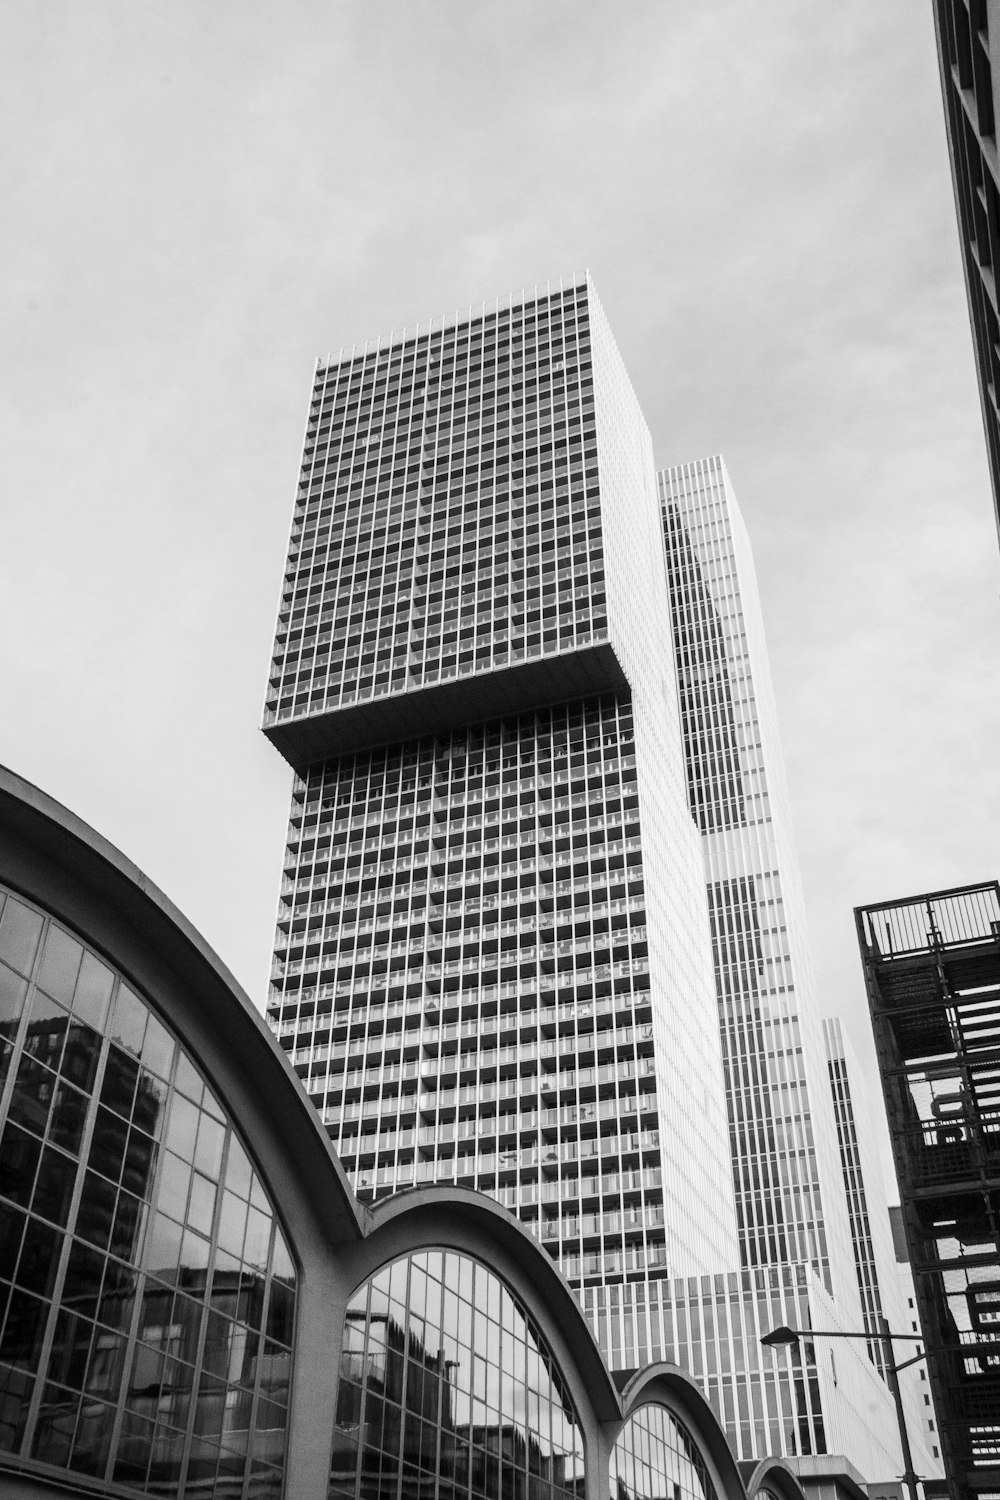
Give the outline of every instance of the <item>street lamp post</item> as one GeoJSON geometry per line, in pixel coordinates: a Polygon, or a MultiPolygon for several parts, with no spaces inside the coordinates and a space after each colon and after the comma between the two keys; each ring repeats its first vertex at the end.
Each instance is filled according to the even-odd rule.
{"type": "Polygon", "coordinates": [[[909,1500],[919,1500],[918,1477],[913,1468],[912,1458],[898,1378],[898,1372],[925,1357],[923,1351],[898,1365],[893,1362],[892,1341],[924,1342],[921,1336],[891,1333],[886,1317],[880,1316],[880,1330],[876,1335],[868,1331],[848,1332],[825,1330],[796,1330],[786,1326],[780,1326],[760,1338],[761,1344],[768,1347],[788,1347],[797,1345],[801,1338],[812,1339],[818,1337],[864,1339],[879,1337],[885,1353],[887,1382],[894,1400],[904,1471],[901,1477],[907,1488],[909,1500]]]}

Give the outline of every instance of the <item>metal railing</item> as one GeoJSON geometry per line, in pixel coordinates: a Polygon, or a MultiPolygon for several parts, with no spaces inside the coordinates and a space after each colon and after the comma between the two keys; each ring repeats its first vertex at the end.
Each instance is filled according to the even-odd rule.
{"type": "Polygon", "coordinates": [[[890,902],[859,908],[857,912],[859,931],[863,945],[871,957],[886,961],[946,947],[996,941],[1000,935],[1000,883],[995,882],[931,893],[902,902],[890,902]]]}

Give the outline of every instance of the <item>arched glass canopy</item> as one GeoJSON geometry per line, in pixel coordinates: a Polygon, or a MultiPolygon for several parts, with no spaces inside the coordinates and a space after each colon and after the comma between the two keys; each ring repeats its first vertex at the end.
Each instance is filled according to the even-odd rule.
{"type": "Polygon", "coordinates": [[[0,1450],[156,1495],[275,1496],[281,1494],[297,1281],[289,1250],[264,1188],[228,1116],[179,1040],[121,974],[41,909],[0,888],[0,1450]]]}
{"type": "Polygon", "coordinates": [[[614,1446],[609,1469],[609,1500],[718,1500],[716,1490],[699,1447],[683,1422],[662,1405],[650,1404],[642,1407],[627,1420],[614,1446]]]}
{"type": "Polygon", "coordinates": [[[583,1495],[584,1455],[582,1432],[573,1405],[547,1344],[521,1303],[487,1266],[465,1255],[431,1249],[400,1258],[368,1279],[350,1299],[345,1323],[330,1491],[337,1500],[404,1500],[417,1495],[432,1500],[461,1495],[472,1500],[575,1500],[583,1495]]]}

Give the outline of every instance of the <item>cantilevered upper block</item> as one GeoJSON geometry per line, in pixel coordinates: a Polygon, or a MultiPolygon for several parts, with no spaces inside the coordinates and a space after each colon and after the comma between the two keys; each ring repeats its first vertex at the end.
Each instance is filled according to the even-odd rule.
{"type": "Polygon", "coordinates": [[[297,770],[328,756],[628,685],[649,612],[662,604],[663,579],[652,452],[648,433],[590,281],[584,281],[396,336],[317,369],[264,715],[264,732],[297,770]]]}

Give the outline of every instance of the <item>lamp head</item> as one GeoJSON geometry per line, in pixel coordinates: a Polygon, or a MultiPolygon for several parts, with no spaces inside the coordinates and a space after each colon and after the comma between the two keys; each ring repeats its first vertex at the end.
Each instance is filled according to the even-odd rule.
{"type": "Polygon", "coordinates": [[[800,1336],[798,1332],[788,1326],[782,1325],[759,1338],[761,1345],[768,1347],[790,1347],[798,1344],[800,1336]]]}

